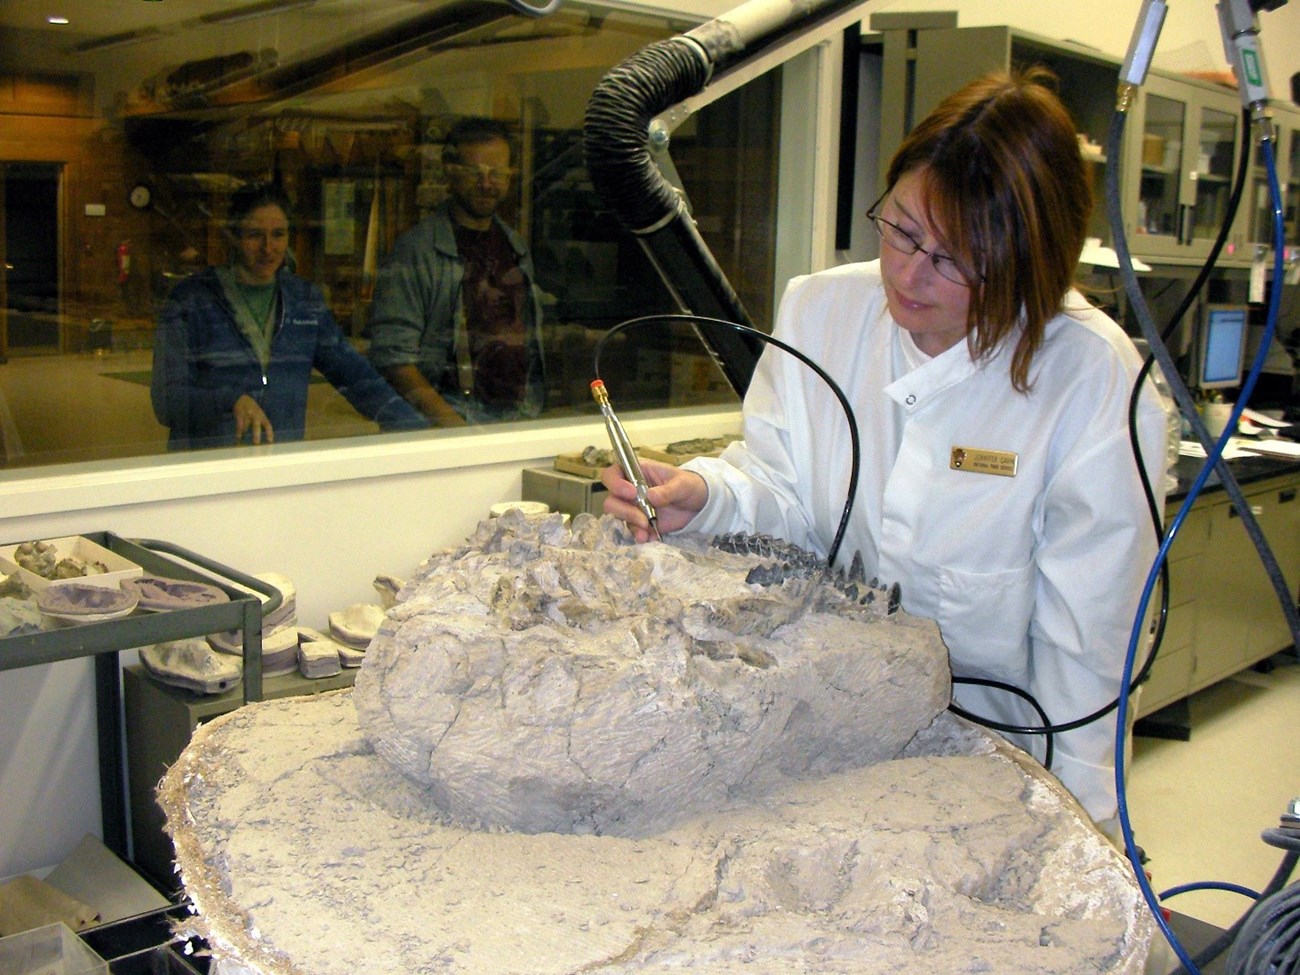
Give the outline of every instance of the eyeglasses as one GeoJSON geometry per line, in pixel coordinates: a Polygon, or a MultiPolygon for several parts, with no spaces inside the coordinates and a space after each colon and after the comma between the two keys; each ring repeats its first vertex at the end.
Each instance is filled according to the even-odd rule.
{"type": "Polygon", "coordinates": [[[874,206],[868,211],[867,216],[884,243],[903,254],[912,255],[918,252],[926,255],[937,273],[946,280],[965,287],[984,282],[984,275],[978,274],[972,276],[963,271],[952,257],[925,249],[913,236],[896,224],[878,215],[874,206]]]}
{"type": "Polygon", "coordinates": [[[485,180],[495,183],[504,183],[517,174],[517,170],[513,168],[492,167],[484,164],[478,165],[448,162],[444,164],[444,168],[448,175],[459,178],[469,178],[479,180],[485,180]]]}

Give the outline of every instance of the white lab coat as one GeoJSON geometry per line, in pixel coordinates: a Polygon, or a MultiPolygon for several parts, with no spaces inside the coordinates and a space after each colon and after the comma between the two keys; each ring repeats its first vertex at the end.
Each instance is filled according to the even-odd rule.
{"type": "MultiPolygon", "coordinates": [[[[1127,422],[1129,394],[1142,361],[1120,327],[1074,292],[1051,323],[1030,369],[1031,392],[1015,392],[1009,378],[1010,347],[983,363],[973,362],[964,342],[908,372],[902,332],[889,314],[877,262],[839,267],[790,281],[773,334],[807,354],[837,381],[855,410],[861,438],[860,484],[838,564],[861,552],[869,578],[900,584],[904,610],[937,621],[956,676],[995,678],[1031,692],[1055,724],[1086,715],[1116,697],[1135,614],[1158,544],[1130,447],[1127,422]],[[950,469],[955,446],[1014,454],[1014,477],[950,469]]],[[[709,500],[687,529],[709,533],[742,530],[770,533],[825,555],[839,526],[850,470],[850,437],[844,412],[828,387],[795,358],[768,346],[744,402],[744,438],[717,459],[690,462],[709,484],[709,500]]],[[[1097,821],[1115,816],[1114,760],[1115,712],[1083,729],[1056,736],[1053,770],[1097,821]]],[[[1148,383],[1139,412],[1145,466],[1161,510],[1163,502],[1166,422],[1163,408],[1148,383]]],[[[967,710],[1012,724],[1038,725],[1036,715],[1012,695],[959,684],[953,696],[967,710]]],[[[1040,739],[1020,742],[1041,757],[1040,739]]]]}

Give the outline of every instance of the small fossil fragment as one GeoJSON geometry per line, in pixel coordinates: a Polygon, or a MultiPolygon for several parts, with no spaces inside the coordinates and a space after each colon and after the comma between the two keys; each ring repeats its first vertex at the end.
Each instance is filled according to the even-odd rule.
{"type": "Polygon", "coordinates": [[[17,597],[0,593],[0,637],[24,635],[40,632],[43,628],[40,611],[30,599],[21,596],[17,597]]]}
{"type": "Polygon", "coordinates": [[[581,453],[581,458],[584,463],[592,467],[604,468],[616,463],[616,459],[611,448],[588,445],[581,453]]]}
{"type": "Polygon", "coordinates": [[[139,653],[142,664],[153,677],[161,682],[203,694],[223,693],[238,684],[242,678],[242,667],[239,659],[219,653],[212,648],[201,637],[165,642],[142,648],[139,653]]]}
{"type": "Polygon", "coordinates": [[[329,614],[328,621],[330,634],[333,638],[350,647],[363,650],[368,647],[384,618],[384,609],[378,605],[359,603],[329,614]]]}
{"type": "Polygon", "coordinates": [[[15,572],[9,575],[0,577],[0,597],[8,597],[18,600],[25,600],[30,598],[32,594],[31,588],[26,584],[18,573],[15,572]]]}
{"type": "Polygon", "coordinates": [[[108,572],[107,566],[102,562],[97,560],[88,561],[77,556],[66,556],[55,563],[52,579],[70,579],[79,578],[91,575],[103,574],[108,572]]]}
{"type": "Polygon", "coordinates": [[[18,565],[43,578],[52,578],[57,560],[57,548],[53,543],[41,541],[33,541],[20,544],[15,551],[14,560],[18,565]]]}

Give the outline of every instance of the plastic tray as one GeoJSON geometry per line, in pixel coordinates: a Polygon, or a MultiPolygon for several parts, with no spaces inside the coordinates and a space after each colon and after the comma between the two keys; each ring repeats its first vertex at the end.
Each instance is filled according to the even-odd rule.
{"type": "Polygon", "coordinates": [[[109,969],[106,961],[90,948],[64,923],[55,923],[6,937],[0,939],[0,971],[8,975],[108,975],[109,969]]]}

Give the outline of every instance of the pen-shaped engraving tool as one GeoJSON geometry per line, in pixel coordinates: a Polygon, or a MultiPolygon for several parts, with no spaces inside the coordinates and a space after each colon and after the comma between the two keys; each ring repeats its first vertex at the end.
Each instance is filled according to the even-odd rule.
{"type": "Polygon", "coordinates": [[[591,383],[592,395],[600,407],[614,452],[625,475],[636,488],[636,504],[645,516],[656,539],[662,541],[657,525],[657,513],[648,498],[648,486],[628,436],[613,410],[603,380],[597,379],[591,383]]]}

